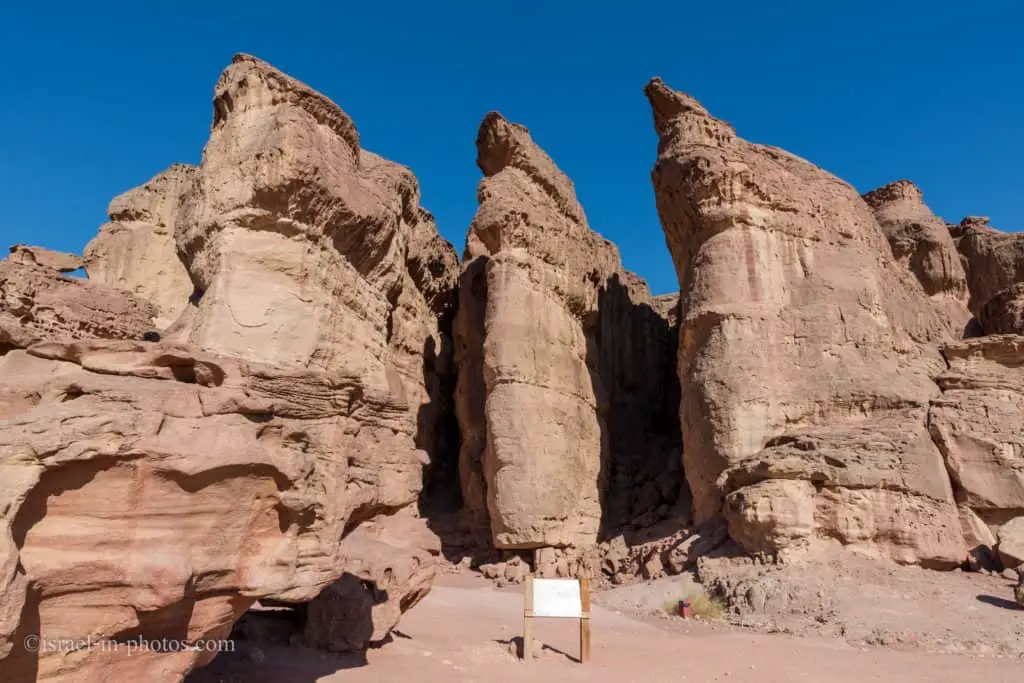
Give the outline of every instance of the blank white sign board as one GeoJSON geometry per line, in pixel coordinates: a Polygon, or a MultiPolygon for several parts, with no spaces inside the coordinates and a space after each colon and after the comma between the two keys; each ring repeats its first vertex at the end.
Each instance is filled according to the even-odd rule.
{"type": "Polygon", "coordinates": [[[584,576],[579,579],[539,579],[527,575],[524,599],[523,659],[527,661],[532,661],[533,643],[533,622],[535,617],[573,618],[579,620],[580,650],[580,663],[588,661],[590,656],[590,579],[584,576]]]}
{"type": "Polygon", "coordinates": [[[580,583],[577,579],[546,579],[534,578],[533,582],[532,595],[532,616],[541,617],[581,618],[583,616],[580,583]]]}

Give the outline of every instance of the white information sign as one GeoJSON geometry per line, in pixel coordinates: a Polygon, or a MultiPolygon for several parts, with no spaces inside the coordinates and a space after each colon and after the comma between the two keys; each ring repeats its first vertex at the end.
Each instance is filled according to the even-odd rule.
{"type": "Polygon", "coordinates": [[[532,611],[532,616],[543,617],[582,618],[582,608],[580,582],[576,579],[546,579],[534,578],[533,582],[532,595],[533,600],[532,611]]]}

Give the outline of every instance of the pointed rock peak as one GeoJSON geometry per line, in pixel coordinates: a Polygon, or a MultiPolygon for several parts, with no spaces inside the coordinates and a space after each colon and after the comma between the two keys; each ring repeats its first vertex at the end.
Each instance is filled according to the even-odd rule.
{"type": "Polygon", "coordinates": [[[476,142],[478,152],[477,165],[487,177],[495,176],[510,167],[522,172],[553,200],[559,211],[575,222],[581,224],[586,224],[585,215],[577,200],[573,183],[558,167],[554,162],[532,139],[527,127],[509,121],[497,112],[490,112],[484,117],[479,130],[476,142]]]}
{"type": "Polygon", "coordinates": [[[709,115],[706,109],[693,97],[683,92],[674,90],[667,86],[660,77],[656,76],[649,81],[644,90],[654,110],[656,121],[659,116],[669,119],[683,112],[691,111],[705,115],[709,115]]]}
{"type": "Polygon", "coordinates": [[[693,97],[685,93],[671,89],[658,77],[654,77],[645,87],[644,91],[651,105],[656,131],[661,138],[672,138],[679,143],[723,146],[735,139],[735,131],[731,125],[714,117],[693,97]]]}
{"type": "Polygon", "coordinates": [[[264,60],[252,55],[245,53],[237,53],[233,55],[232,64],[249,63],[271,70],[277,70],[277,69],[264,60]]]}
{"type": "Polygon", "coordinates": [[[344,139],[351,151],[354,159],[358,164],[360,146],[358,132],[353,121],[338,105],[322,94],[278,69],[265,61],[251,55],[240,53],[234,56],[231,65],[222,73],[215,89],[213,129],[225,124],[232,116],[245,111],[281,105],[291,105],[299,108],[344,139]]]}
{"type": "Polygon", "coordinates": [[[545,154],[533,141],[526,127],[509,121],[498,112],[492,111],[485,116],[480,126],[476,142],[478,154],[477,165],[486,176],[494,175],[513,163],[513,159],[517,152],[532,148],[541,154],[545,154]]]}
{"type": "Polygon", "coordinates": [[[923,204],[923,193],[912,181],[901,179],[866,193],[862,197],[871,207],[876,209],[884,205],[896,202],[907,201],[914,203],[923,204]]]}

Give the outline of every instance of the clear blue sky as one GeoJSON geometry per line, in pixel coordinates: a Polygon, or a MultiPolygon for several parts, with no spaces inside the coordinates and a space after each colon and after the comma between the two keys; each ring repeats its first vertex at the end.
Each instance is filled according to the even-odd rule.
{"type": "Polygon", "coordinates": [[[111,197],[144,181],[173,162],[197,163],[209,129],[213,83],[236,51],[262,57],[334,99],[356,121],[365,147],[411,167],[420,180],[424,205],[436,214],[441,232],[461,250],[476,203],[475,133],[483,115],[492,108],[523,124],[573,179],[592,227],[619,244],[626,266],[647,278],[656,294],[678,289],[657,218],[649,176],[657,145],[642,87],[653,74],[694,95],[747,139],[781,146],[834,172],[864,191],[904,176],[920,184],[932,209],[950,221],[968,214],[988,215],[1001,229],[1024,229],[1024,10],[1010,2],[711,2],[484,2],[439,3],[402,0],[359,2],[64,2],[6,2],[0,12],[0,243],[23,241],[78,252],[103,221],[111,197]]]}

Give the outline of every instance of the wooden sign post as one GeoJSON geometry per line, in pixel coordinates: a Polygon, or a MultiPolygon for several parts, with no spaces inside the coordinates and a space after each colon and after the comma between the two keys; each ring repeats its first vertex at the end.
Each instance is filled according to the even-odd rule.
{"type": "Polygon", "coordinates": [[[572,579],[536,579],[529,575],[526,580],[524,610],[523,657],[525,661],[531,661],[533,654],[533,621],[535,617],[570,618],[579,620],[580,663],[588,662],[590,655],[590,587],[588,578],[572,579]]]}

